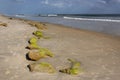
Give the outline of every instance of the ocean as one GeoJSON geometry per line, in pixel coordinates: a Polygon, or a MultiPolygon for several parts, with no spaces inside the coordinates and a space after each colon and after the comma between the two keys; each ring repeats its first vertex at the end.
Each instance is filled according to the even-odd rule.
{"type": "Polygon", "coordinates": [[[34,16],[22,15],[18,14],[20,15],[6,15],[9,16],[16,17],[26,19],[38,21],[42,22],[46,22],[51,23],[64,25],[68,27],[76,28],[81,29],[94,31],[99,32],[106,33],[108,34],[120,36],[120,15],[74,15],[60,14],[56,15],[52,14],[44,15],[34,16]]]}

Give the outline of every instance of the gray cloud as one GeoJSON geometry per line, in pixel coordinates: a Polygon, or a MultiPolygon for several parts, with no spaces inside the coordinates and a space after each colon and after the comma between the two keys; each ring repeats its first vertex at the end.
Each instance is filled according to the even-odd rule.
{"type": "Polygon", "coordinates": [[[67,1],[63,0],[65,1],[59,0],[45,0],[40,3],[44,4],[48,6],[52,6],[58,8],[62,8],[65,7],[63,8],[67,7],[71,7],[72,5],[73,4],[69,2],[71,1],[67,1]]]}
{"type": "Polygon", "coordinates": [[[101,13],[109,14],[113,14],[111,13],[115,14],[119,14],[120,12],[120,0],[98,0],[94,1],[94,2],[92,7],[89,7],[88,11],[86,12],[89,13],[94,13],[103,14],[101,13]]]}
{"type": "Polygon", "coordinates": [[[24,0],[12,0],[15,2],[20,3],[26,1],[24,0]]]}
{"type": "Polygon", "coordinates": [[[26,14],[33,13],[77,13],[75,14],[84,13],[89,13],[87,14],[92,13],[120,13],[120,0],[0,0],[0,9],[1,13],[3,11],[9,12],[10,9],[12,13],[15,12],[28,13],[26,14]]]}

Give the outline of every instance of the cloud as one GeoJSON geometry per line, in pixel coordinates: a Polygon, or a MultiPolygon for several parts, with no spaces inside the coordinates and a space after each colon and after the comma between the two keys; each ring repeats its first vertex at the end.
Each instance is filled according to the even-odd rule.
{"type": "Polygon", "coordinates": [[[89,13],[93,13],[104,14],[102,13],[107,14],[116,14],[120,13],[120,0],[98,0],[94,1],[95,3],[92,8],[91,6],[88,10],[89,13]]]}
{"type": "Polygon", "coordinates": [[[13,0],[16,2],[24,2],[26,0],[13,0]]]}
{"type": "Polygon", "coordinates": [[[104,4],[106,4],[109,3],[105,0],[99,0],[98,2],[104,4]]]}
{"type": "Polygon", "coordinates": [[[109,4],[120,3],[120,0],[100,0],[98,1],[105,4],[109,4]]]}
{"type": "Polygon", "coordinates": [[[10,2],[13,4],[21,4],[25,3],[26,0],[11,0],[10,2]]]}
{"type": "Polygon", "coordinates": [[[47,6],[50,10],[52,6],[52,10],[53,9],[57,11],[61,11],[71,13],[120,13],[120,0],[42,0],[42,4],[46,6],[47,6]]]}
{"type": "Polygon", "coordinates": [[[43,4],[49,6],[60,8],[67,7],[71,7],[73,5],[71,4],[66,4],[68,3],[64,0],[56,0],[58,1],[52,0],[45,0],[41,2],[43,4]]]}
{"type": "Polygon", "coordinates": [[[117,0],[117,2],[120,2],[120,0],[117,0]]]}
{"type": "Polygon", "coordinates": [[[69,13],[80,14],[80,13],[84,14],[89,13],[87,14],[92,13],[120,13],[120,0],[0,0],[0,8],[1,12],[6,10],[6,11],[10,10],[14,10],[11,12],[15,12],[15,9],[17,13],[18,11],[22,13],[23,11],[27,13],[31,12],[34,13],[69,13]]]}
{"type": "Polygon", "coordinates": [[[49,3],[49,1],[47,0],[43,1],[40,3],[44,4],[48,5],[49,3]]]}
{"type": "Polygon", "coordinates": [[[60,8],[64,7],[65,4],[61,2],[62,3],[56,3],[50,5],[52,6],[59,7],[60,8]]]}

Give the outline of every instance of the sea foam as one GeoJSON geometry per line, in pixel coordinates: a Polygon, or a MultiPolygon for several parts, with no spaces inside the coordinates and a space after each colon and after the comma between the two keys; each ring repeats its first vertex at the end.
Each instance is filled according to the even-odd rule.
{"type": "Polygon", "coordinates": [[[91,21],[100,21],[113,22],[120,22],[120,20],[108,19],[98,19],[86,18],[81,18],[69,17],[64,16],[63,18],[66,19],[70,19],[74,20],[72,19],[76,20],[80,20],[91,21]]]}

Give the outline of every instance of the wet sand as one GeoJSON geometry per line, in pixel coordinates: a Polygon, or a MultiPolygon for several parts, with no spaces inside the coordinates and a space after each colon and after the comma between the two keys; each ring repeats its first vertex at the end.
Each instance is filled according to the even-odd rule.
{"type": "Polygon", "coordinates": [[[27,69],[27,64],[34,63],[34,61],[30,61],[26,59],[26,54],[29,50],[24,48],[28,45],[28,41],[32,36],[33,38],[32,32],[36,31],[37,30],[35,27],[31,27],[26,21],[17,19],[9,19],[8,17],[0,16],[0,22],[7,23],[7,27],[1,26],[0,27],[0,55],[0,62],[1,60],[0,67],[0,80],[119,80],[120,78],[120,37],[108,35],[106,34],[100,33],[84,30],[69,28],[62,25],[51,24],[49,23],[45,23],[47,30],[44,30],[44,35],[51,37],[50,39],[42,39],[38,41],[38,44],[43,47],[50,49],[54,54],[55,56],[52,58],[48,58],[42,59],[36,62],[43,62],[43,61],[51,63],[54,67],[58,70],[67,66],[69,66],[69,62],[66,60],[69,58],[75,59],[81,62],[81,67],[82,67],[84,71],[80,74],[76,76],[69,75],[58,72],[54,74],[41,73],[37,72],[30,72],[28,68],[27,69]]]}

